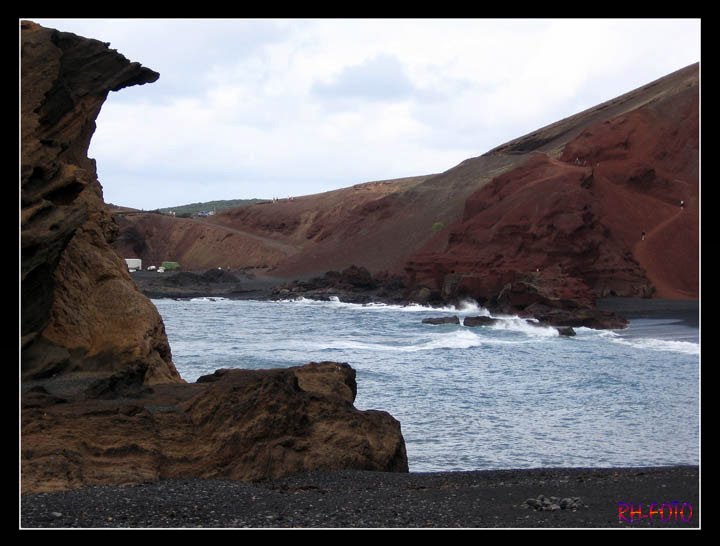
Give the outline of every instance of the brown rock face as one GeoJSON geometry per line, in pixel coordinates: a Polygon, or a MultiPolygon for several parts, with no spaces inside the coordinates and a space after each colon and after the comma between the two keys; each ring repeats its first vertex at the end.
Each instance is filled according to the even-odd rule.
{"type": "Polygon", "coordinates": [[[613,296],[678,298],[697,299],[699,282],[698,161],[698,72],[695,64],[626,96],[624,102],[643,101],[629,109],[620,98],[592,110],[590,114],[604,110],[615,113],[585,125],[564,145],[548,146],[559,127],[547,127],[545,139],[538,133],[513,142],[489,154],[525,154],[524,162],[492,179],[466,199],[462,218],[449,228],[445,248],[426,248],[412,256],[405,267],[413,282],[442,290],[445,296],[469,296],[519,310],[536,303],[556,307],[591,307],[597,297],[613,296]]]}
{"type": "Polygon", "coordinates": [[[41,387],[23,395],[22,460],[22,490],[36,492],[73,488],[95,484],[125,484],[170,477],[197,477],[253,480],[315,470],[357,469],[407,472],[408,464],[399,422],[386,413],[378,411],[359,411],[351,405],[355,398],[355,371],[346,364],[326,362],[293,368],[268,370],[220,370],[194,384],[165,384],[153,386],[153,391],[97,401],[51,394],[41,387]]]}
{"type": "Polygon", "coordinates": [[[359,411],[353,407],[356,391],[355,372],[348,364],[320,363],[297,368],[255,371],[221,370],[191,386],[181,380],[173,364],[163,322],[152,304],[136,288],[124,263],[109,245],[118,229],[104,203],[93,162],[86,155],[99,110],[109,91],[157,80],[158,74],[129,61],[103,43],[22,22],[22,490],[29,493],[101,484],[128,484],[168,477],[225,477],[250,480],[312,470],[356,469],[408,471],[408,464],[399,423],[384,411],[359,411]]]}
{"type": "Polygon", "coordinates": [[[144,367],[147,382],[180,381],[173,364],[162,321],[153,305],[135,288],[123,262],[108,246],[118,230],[103,202],[94,162],[86,156],[99,111],[109,92],[133,85],[156,81],[158,74],[126,59],[101,42],[23,22],[21,37],[22,128],[21,233],[22,261],[22,377],[33,378],[74,371],[112,373],[132,363],[144,367]]]}

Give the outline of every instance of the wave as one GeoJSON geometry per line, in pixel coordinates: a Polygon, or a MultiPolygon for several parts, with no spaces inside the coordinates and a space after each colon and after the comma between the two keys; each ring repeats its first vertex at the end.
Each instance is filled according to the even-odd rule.
{"type": "Polygon", "coordinates": [[[481,306],[474,300],[463,300],[456,306],[452,306],[435,307],[413,303],[406,305],[387,304],[374,302],[362,304],[357,303],[343,302],[336,296],[332,296],[327,300],[317,300],[309,299],[302,297],[294,299],[288,299],[274,300],[275,303],[285,303],[300,304],[310,306],[329,306],[333,308],[343,308],[364,311],[390,311],[413,312],[452,313],[454,314],[490,316],[490,312],[481,306]]]}
{"type": "Polygon", "coordinates": [[[461,301],[457,306],[432,307],[418,304],[398,305],[379,303],[370,303],[362,304],[343,302],[336,296],[330,296],[329,301],[323,300],[313,300],[302,297],[296,299],[282,300],[276,300],[277,303],[291,303],[312,306],[328,306],[338,309],[350,309],[360,311],[395,311],[417,313],[417,312],[438,314],[443,313],[459,315],[460,317],[469,316],[485,316],[497,319],[496,323],[486,328],[494,330],[517,332],[534,337],[557,337],[559,333],[555,327],[529,324],[526,319],[515,316],[492,316],[490,312],[475,301],[471,299],[461,301]]]}
{"type": "Polygon", "coordinates": [[[505,345],[514,345],[536,343],[538,340],[528,339],[513,340],[501,339],[480,335],[468,329],[461,328],[453,331],[440,334],[434,334],[429,339],[425,337],[421,339],[409,340],[395,344],[371,343],[362,341],[338,339],[321,343],[314,343],[313,348],[323,350],[361,350],[391,352],[415,352],[437,350],[467,349],[484,346],[505,345]]]}
{"type": "Polygon", "coordinates": [[[227,301],[231,301],[226,298],[222,297],[218,297],[212,296],[214,297],[200,297],[190,298],[189,301],[194,302],[206,302],[227,301]]]}
{"type": "MultiPolygon", "coordinates": [[[[325,349],[360,350],[398,352],[414,352],[443,349],[467,349],[484,345],[497,343],[499,340],[491,340],[485,339],[471,332],[464,330],[458,330],[448,333],[437,335],[431,340],[403,345],[402,344],[396,345],[377,343],[369,343],[361,341],[345,340],[338,340],[319,345],[318,348],[325,349]]],[[[502,345],[510,342],[499,341],[502,345]]]]}
{"type": "Polygon", "coordinates": [[[543,326],[530,324],[523,318],[513,316],[511,317],[493,317],[499,320],[488,328],[495,330],[504,330],[524,333],[531,336],[546,337],[555,337],[559,336],[558,330],[551,326],[543,326]]]}
{"type": "Polygon", "coordinates": [[[635,338],[631,339],[618,337],[619,338],[610,338],[612,342],[628,346],[639,349],[661,351],[666,351],[692,355],[699,355],[700,351],[699,344],[685,341],[666,340],[649,338],[635,338]]]}
{"type": "Polygon", "coordinates": [[[685,341],[662,339],[646,337],[627,337],[620,333],[608,330],[595,330],[587,328],[580,328],[576,330],[578,334],[590,335],[593,334],[597,337],[605,339],[613,343],[630,347],[637,349],[672,352],[690,355],[699,355],[700,348],[698,343],[685,341]]]}

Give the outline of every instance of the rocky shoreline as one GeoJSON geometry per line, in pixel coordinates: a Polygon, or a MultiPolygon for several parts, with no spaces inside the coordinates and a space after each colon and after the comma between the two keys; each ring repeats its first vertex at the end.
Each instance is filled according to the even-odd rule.
{"type": "Polygon", "coordinates": [[[318,472],[253,483],[211,479],[167,480],[124,487],[98,486],[71,491],[24,495],[21,500],[21,525],[25,528],[107,528],[306,528],[585,528],[608,527],[635,528],[698,528],[700,519],[698,466],[648,468],[558,469],[539,469],[405,474],[363,471],[318,472]],[[686,505],[683,513],[648,516],[649,503],[686,505]],[[563,508],[550,508],[549,498],[578,498],[578,502],[563,508]],[[631,516],[620,503],[642,507],[641,515],[631,516]]]}
{"type": "MultiPolygon", "coordinates": [[[[139,290],[150,298],[164,298],[185,299],[200,297],[220,297],[239,300],[270,300],[303,298],[327,301],[334,297],[344,302],[360,304],[379,303],[400,305],[419,304],[436,307],[458,304],[461,300],[446,299],[427,289],[409,289],[401,278],[386,275],[372,276],[363,268],[353,267],[340,272],[329,272],[321,277],[297,280],[249,275],[239,272],[212,270],[201,272],[135,272],[131,276],[139,290]]],[[[584,307],[561,301],[552,306],[546,303],[536,302],[521,308],[496,302],[485,302],[485,306],[494,314],[516,314],[522,317],[536,320],[540,323],[561,328],[582,327],[605,329],[620,329],[626,327],[629,318],[676,318],[697,327],[699,318],[699,300],[673,300],[615,297],[599,299],[594,307],[584,307]]]]}
{"type": "MultiPolygon", "coordinates": [[[[136,272],[131,275],[139,290],[149,298],[168,298],[183,299],[199,297],[221,297],[232,299],[270,300],[303,298],[328,301],[334,297],[344,302],[360,304],[379,303],[400,305],[419,304],[431,307],[441,307],[459,304],[469,298],[457,296],[449,297],[426,287],[409,286],[404,278],[384,273],[372,275],[363,267],[351,266],[342,271],[328,271],[323,276],[293,280],[271,277],[258,277],[238,272],[211,269],[204,272],[168,272],[160,274],[153,272],[136,272]]],[[[512,285],[492,299],[480,303],[494,314],[508,314],[536,320],[543,324],[563,328],[582,326],[601,329],[620,329],[627,326],[627,320],[619,314],[609,310],[564,300],[554,300],[531,292],[527,285],[522,284],[517,286],[512,285]],[[517,294],[524,294],[525,299],[518,300],[517,294]]]]}

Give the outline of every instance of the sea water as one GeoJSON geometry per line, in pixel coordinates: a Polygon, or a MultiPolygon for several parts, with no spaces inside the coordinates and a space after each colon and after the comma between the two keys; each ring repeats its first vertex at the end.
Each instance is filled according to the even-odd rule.
{"type": "Polygon", "coordinates": [[[357,370],[358,395],[354,405],[360,409],[383,409],[401,422],[411,471],[448,471],[545,467],[594,467],[699,464],[699,330],[670,319],[633,319],[626,330],[602,331],[576,327],[576,337],[560,337],[554,328],[529,325],[523,318],[500,316],[497,325],[471,328],[460,325],[422,325],[424,317],[491,315],[471,301],[457,308],[431,309],[422,306],[364,305],[303,299],[279,301],[237,301],[218,298],[198,298],[190,300],[153,300],[165,322],[175,364],[183,378],[190,382],[219,368],[259,369],[300,365],[312,361],[345,361],[357,370]]]}

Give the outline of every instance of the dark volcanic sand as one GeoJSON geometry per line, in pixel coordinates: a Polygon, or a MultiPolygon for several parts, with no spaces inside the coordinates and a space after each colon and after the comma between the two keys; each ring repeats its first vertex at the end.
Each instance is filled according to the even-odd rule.
{"type": "MultiPolygon", "coordinates": [[[[260,300],[270,299],[273,293],[272,288],[287,281],[285,279],[270,277],[247,277],[240,272],[229,272],[238,278],[238,282],[230,283],[208,283],[202,282],[178,285],[172,283],[172,279],[180,272],[170,271],[161,274],[154,271],[140,271],[131,273],[131,277],[135,282],[136,286],[149,298],[171,298],[222,297],[230,299],[247,300],[247,299],[260,300]]],[[[192,273],[199,275],[205,273],[200,271],[192,273]]]]}
{"type": "Polygon", "coordinates": [[[699,327],[699,300],[679,300],[632,298],[616,298],[599,299],[596,304],[599,309],[613,312],[628,319],[641,318],[669,318],[681,320],[688,326],[699,327]]]}
{"type": "Polygon", "coordinates": [[[356,471],[309,474],[255,484],[209,479],[171,480],[126,487],[95,487],[67,492],[24,495],[21,500],[21,527],[312,527],[432,527],[441,528],[462,527],[479,528],[502,527],[619,527],[638,528],[671,527],[699,527],[699,467],[658,467],[653,468],[597,469],[548,469],[402,474],[356,471]],[[618,521],[618,502],[643,504],[643,513],[647,515],[647,504],[667,502],[692,503],[693,514],[685,513],[688,522],[641,519],[632,523],[618,521]],[[540,496],[579,497],[588,508],[576,510],[537,511],[521,506],[524,500],[540,496]]]}

